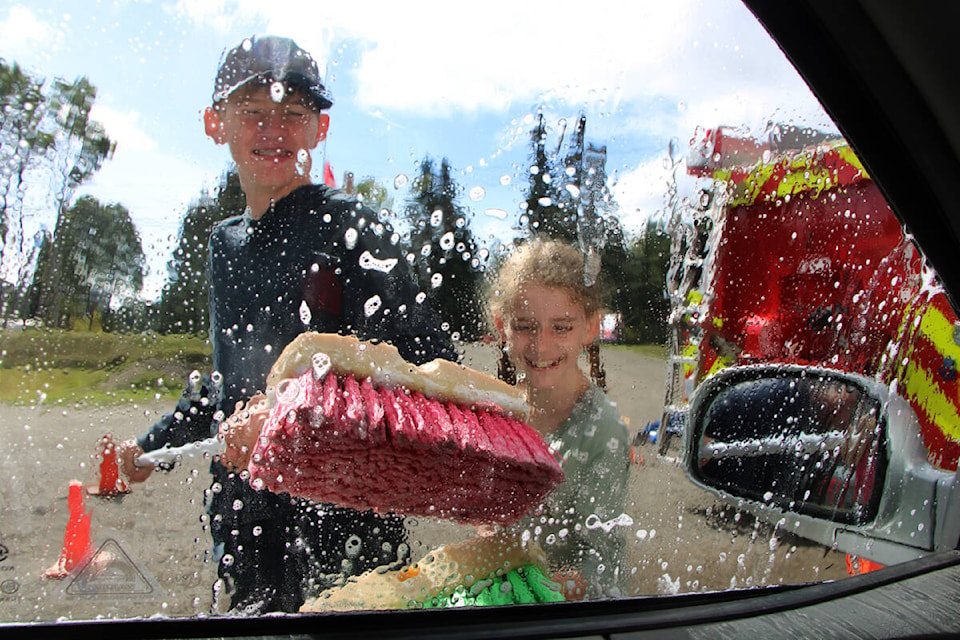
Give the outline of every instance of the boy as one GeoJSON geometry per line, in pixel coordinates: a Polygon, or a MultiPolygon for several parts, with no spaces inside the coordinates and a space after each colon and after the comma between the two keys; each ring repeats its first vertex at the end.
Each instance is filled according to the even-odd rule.
{"type": "MultiPolygon", "coordinates": [[[[229,146],[247,202],[245,213],[218,224],[210,238],[211,266],[210,318],[214,368],[222,375],[222,390],[206,381],[200,393],[185,394],[176,413],[164,417],[144,436],[122,446],[123,467],[134,482],[145,479],[152,469],[134,467],[139,452],[209,437],[218,430],[213,411],[219,406],[227,414],[265,388],[266,375],[279,353],[299,332],[312,331],[355,334],[361,339],[383,339],[395,345],[405,359],[419,364],[437,357],[456,359],[454,350],[431,310],[417,301],[417,291],[391,229],[343,193],[310,181],[310,152],[326,137],[331,102],[312,57],[287,38],[250,38],[226,54],[219,69],[212,104],[204,113],[205,132],[215,143],[229,146]],[[197,400],[197,394],[215,402],[197,400]]],[[[253,614],[271,611],[297,611],[310,591],[324,588],[337,578],[401,560],[406,538],[401,518],[322,505],[254,489],[235,472],[217,460],[210,466],[215,481],[206,496],[214,545],[220,556],[218,572],[231,597],[231,609],[253,614]]]]}

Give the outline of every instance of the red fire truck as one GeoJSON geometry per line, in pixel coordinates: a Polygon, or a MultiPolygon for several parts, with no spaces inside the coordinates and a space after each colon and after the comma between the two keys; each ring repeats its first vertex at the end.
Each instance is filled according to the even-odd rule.
{"type": "MultiPolygon", "coordinates": [[[[956,373],[960,354],[960,320],[878,188],[844,140],[821,132],[774,126],[767,140],[757,140],[722,127],[698,131],[691,141],[685,167],[697,185],[696,193],[675,208],[670,224],[673,244],[668,290],[672,300],[670,371],[661,433],[682,424],[691,395],[703,381],[724,368],[761,363],[817,366],[863,375],[884,384],[908,401],[917,416],[929,463],[941,470],[956,470],[960,451],[960,388],[956,373]]],[[[661,452],[666,451],[670,438],[660,437],[661,452]]]]}

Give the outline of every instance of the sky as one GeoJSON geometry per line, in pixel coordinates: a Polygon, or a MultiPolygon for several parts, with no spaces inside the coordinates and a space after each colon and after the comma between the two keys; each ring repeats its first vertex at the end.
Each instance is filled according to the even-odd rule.
{"type": "MultiPolygon", "coordinates": [[[[671,139],[682,152],[699,127],[733,126],[760,138],[769,120],[836,130],[794,70],[748,11],[735,0],[608,1],[532,3],[498,0],[470,3],[409,0],[405,2],[295,2],[284,0],[56,1],[0,2],[0,56],[44,77],[74,79],[84,74],[99,89],[93,115],[117,144],[115,154],[79,193],[127,206],[141,235],[149,266],[144,296],[152,299],[162,285],[181,217],[204,189],[214,189],[229,161],[228,152],[204,136],[200,114],[210,101],[216,69],[224,52],[252,34],[289,36],[316,58],[334,97],[329,138],[314,154],[313,175],[321,182],[323,162],[329,162],[339,185],[346,170],[360,178],[371,176],[389,188],[394,210],[402,208],[422,158],[448,158],[463,192],[461,202],[473,212],[473,232],[484,246],[511,240],[529,178],[530,134],[539,109],[544,113],[555,144],[581,113],[587,116],[586,140],[607,147],[608,184],[627,232],[638,232],[650,217],[664,214],[672,164],[667,159],[671,139]]],[[[51,224],[39,210],[32,224],[51,224]]]]}

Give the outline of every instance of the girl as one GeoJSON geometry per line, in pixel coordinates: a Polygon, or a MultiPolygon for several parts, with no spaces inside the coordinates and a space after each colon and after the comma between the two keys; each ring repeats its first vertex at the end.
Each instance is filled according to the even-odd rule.
{"type": "Polygon", "coordinates": [[[582,351],[589,350],[594,378],[602,377],[596,346],[601,303],[597,287],[584,285],[582,254],[573,247],[554,242],[524,244],[504,264],[491,288],[490,311],[502,341],[501,376],[514,385],[513,373],[519,373],[531,407],[528,423],[544,437],[565,472],[565,480],[533,514],[504,530],[483,530],[477,538],[437,548],[397,579],[395,572],[372,571],[309,603],[308,611],[322,611],[358,608],[431,607],[539,602],[620,595],[620,562],[624,547],[623,514],[629,469],[627,429],[618,412],[597,383],[584,375],[577,362],[582,351]],[[463,580],[467,576],[495,576],[494,580],[463,580]]]}
{"type": "Polygon", "coordinates": [[[621,525],[629,472],[628,430],[615,406],[604,394],[596,341],[599,333],[601,301],[598,287],[584,284],[584,256],[572,246],[551,241],[525,243],[509,258],[498,273],[490,298],[491,315],[501,338],[500,376],[513,384],[512,373],[517,372],[531,408],[529,424],[541,434],[559,460],[566,479],[534,514],[520,524],[523,538],[534,538],[541,544],[567,598],[620,595],[620,565],[625,542],[621,525]],[[582,352],[589,352],[594,380],[588,378],[578,364],[582,352]]]}

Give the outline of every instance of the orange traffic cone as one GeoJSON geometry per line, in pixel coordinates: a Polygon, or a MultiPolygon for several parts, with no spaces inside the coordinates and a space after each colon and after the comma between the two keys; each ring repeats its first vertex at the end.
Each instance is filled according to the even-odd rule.
{"type": "Polygon", "coordinates": [[[108,433],[101,438],[99,455],[101,459],[99,475],[100,481],[98,486],[88,486],[87,491],[92,495],[103,497],[115,497],[129,492],[127,485],[120,476],[116,448],[112,435],[108,433]]]}
{"type": "Polygon", "coordinates": [[[58,561],[43,574],[48,578],[61,579],[69,575],[71,571],[81,565],[90,553],[90,530],[91,518],[90,513],[84,511],[83,490],[82,483],[78,480],[72,480],[69,485],[68,501],[69,517],[64,536],[63,546],[58,561]]]}
{"type": "Polygon", "coordinates": [[[884,568],[885,566],[874,562],[851,554],[846,554],[846,561],[847,573],[852,576],[856,575],[860,575],[884,568]]]}

